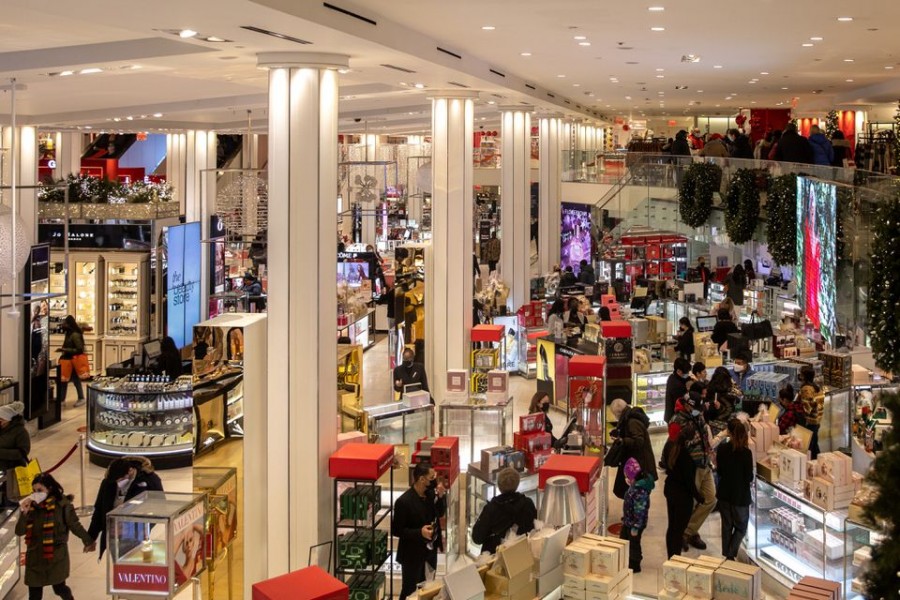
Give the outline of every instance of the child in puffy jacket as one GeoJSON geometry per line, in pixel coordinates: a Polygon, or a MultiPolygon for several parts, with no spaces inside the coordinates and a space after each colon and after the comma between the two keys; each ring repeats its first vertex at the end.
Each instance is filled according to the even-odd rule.
{"type": "Polygon", "coordinates": [[[626,481],[629,486],[624,498],[622,527],[620,537],[630,541],[629,567],[635,573],[640,573],[642,557],[641,540],[643,532],[647,525],[650,505],[650,495],[655,485],[652,475],[642,473],[639,462],[633,457],[628,459],[622,467],[626,481]]]}

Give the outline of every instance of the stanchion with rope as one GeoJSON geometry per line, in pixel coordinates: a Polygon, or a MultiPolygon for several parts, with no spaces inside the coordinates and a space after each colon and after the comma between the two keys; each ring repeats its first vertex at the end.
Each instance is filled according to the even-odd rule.
{"type": "Polygon", "coordinates": [[[76,510],[76,514],[80,517],[84,517],[91,516],[94,511],[94,507],[88,504],[86,492],[86,475],[88,455],[87,451],[86,436],[84,433],[79,433],[79,444],[81,448],[80,486],[81,496],[81,505],[76,510]]]}

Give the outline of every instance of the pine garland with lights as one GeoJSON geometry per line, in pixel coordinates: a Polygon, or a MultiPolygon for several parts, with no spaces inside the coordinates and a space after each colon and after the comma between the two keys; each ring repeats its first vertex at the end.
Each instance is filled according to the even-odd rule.
{"type": "Polygon", "coordinates": [[[900,187],[896,186],[890,198],[878,208],[873,224],[873,235],[871,245],[870,272],[874,274],[868,288],[867,310],[873,355],[877,366],[886,371],[900,374],[900,279],[896,275],[900,270],[900,193],[900,187]]]}
{"type": "Polygon", "coordinates": [[[757,170],[744,168],[736,170],[728,184],[725,201],[725,219],[726,231],[733,244],[744,244],[752,239],[759,219],[760,209],[760,189],[759,180],[760,174],[757,170]]]}
{"type": "Polygon", "coordinates": [[[900,175],[900,100],[898,100],[898,107],[893,118],[894,124],[892,140],[894,165],[892,165],[893,169],[895,175],[900,175]]]}
{"type": "Polygon", "coordinates": [[[834,133],[838,130],[839,126],[839,117],[837,111],[831,110],[826,114],[825,121],[825,134],[830,140],[834,133]]]}
{"type": "Polygon", "coordinates": [[[900,519],[897,509],[897,498],[900,493],[900,396],[893,394],[881,394],[882,402],[892,416],[891,428],[884,432],[882,439],[883,450],[877,455],[866,479],[878,489],[875,500],[865,508],[865,516],[884,536],[872,548],[872,558],[864,574],[866,598],[897,600],[900,596],[900,519]]]}
{"type": "Polygon", "coordinates": [[[771,179],[767,196],[767,230],[768,250],[777,265],[794,265],[796,261],[797,189],[797,174],[786,174],[771,179]]]}
{"type": "Polygon", "coordinates": [[[678,189],[680,214],[683,222],[692,228],[698,228],[707,223],[712,211],[714,193],[720,189],[722,175],[722,170],[718,165],[707,163],[693,163],[687,167],[678,189]]]}

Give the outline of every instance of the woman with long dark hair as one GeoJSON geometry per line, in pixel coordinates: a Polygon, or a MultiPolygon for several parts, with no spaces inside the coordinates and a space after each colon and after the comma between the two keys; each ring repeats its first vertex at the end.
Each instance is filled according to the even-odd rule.
{"type": "Polygon", "coordinates": [[[549,417],[550,401],[549,395],[545,392],[537,391],[532,397],[529,407],[528,414],[544,413],[544,431],[550,434],[552,447],[556,447],[557,439],[552,433],[553,427],[552,421],[549,417]]]}
{"type": "Polygon", "coordinates": [[[694,329],[688,317],[682,317],[679,321],[679,331],[675,335],[676,344],[674,349],[677,356],[690,360],[695,350],[694,341],[694,329]]]}
{"type": "Polygon", "coordinates": [[[668,519],[666,538],[667,557],[682,554],[684,535],[693,511],[695,502],[700,503],[704,500],[696,485],[696,466],[687,447],[696,434],[696,428],[689,423],[680,429],[675,441],[666,445],[663,462],[667,474],[664,486],[664,493],[666,500],[668,519]]]}
{"type": "Polygon", "coordinates": [[[73,315],[67,315],[61,326],[65,333],[63,344],[57,351],[62,353],[59,360],[60,370],[60,388],[58,400],[61,404],[65,402],[69,380],[73,381],[77,396],[75,407],[83,406],[86,402],[82,384],[75,363],[85,352],[85,347],[82,328],[77,323],[73,315]]]}
{"type": "Polygon", "coordinates": [[[742,306],[744,302],[744,290],[747,284],[745,269],[739,262],[729,275],[726,281],[726,291],[727,297],[731,299],[736,306],[742,306]]]}
{"type": "Polygon", "coordinates": [[[711,431],[714,436],[725,430],[729,421],[734,413],[736,407],[740,400],[740,392],[736,387],[728,370],[721,366],[716,368],[707,388],[707,398],[709,406],[704,416],[709,424],[711,431]]]}
{"type": "Polygon", "coordinates": [[[717,448],[717,465],[719,477],[716,496],[721,517],[722,552],[724,557],[729,560],[735,560],[749,523],[749,509],[751,502],[751,485],[754,479],[752,454],[748,446],[748,432],[743,422],[735,418],[728,422],[729,439],[717,448]]]}
{"type": "Polygon", "coordinates": [[[25,583],[29,589],[29,600],[42,600],[44,586],[52,586],[54,593],[65,600],[73,600],[72,590],[65,584],[70,572],[68,545],[69,532],[73,533],[84,542],[85,552],[89,551],[92,541],[76,515],[71,496],[65,495],[62,487],[50,474],[40,473],[32,481],[33,493],[20,502],[22,516],[16,524],[16,535],[25,537],[25,583]]]}

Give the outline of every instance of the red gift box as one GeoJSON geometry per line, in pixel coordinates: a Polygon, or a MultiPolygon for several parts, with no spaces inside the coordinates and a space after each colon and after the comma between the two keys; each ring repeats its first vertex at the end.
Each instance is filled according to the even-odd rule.
{"type": "Polygon", "coordinates": [[[356,480],[376,480],[390,468],[394,458],[394,446],[387,444],[374,444],[353,443],[344,445],[329,457],[329,474],[332,478],[356,480]]]}
{"type": "Polygon", "coordinates": [[[617,304],[616,296],[613,294],[605,294],[601,296],[601,306],[612,306],[617,304]]]}
{"type": "Polygon", "coordinates": [[[514,433],[514,449],[522,451],[526,453],[538,452],[550,449],[552,439],[550,434],[542,431],[526,433],[518,432],[514,433]]]}
{"type": "Polygon", "coordinates": [[[447,488],[453,485],[460,474],[460,470],[458,464],[454,467],[446,466],[435,466],[433,467],[437,475],[442,478],[447,482],[447,488]]]}
{"type": "Polygon", "coordinates": [[[544,489],[547,479],[559,475],[569,475],[575,478],[581,493],[588,493],[592,488],[598,479],[601,471],[601,458],[593,457],[566,455],[552,455],[538,471],[539,477],[539,489],[544,489]]]}
{"type": "Polygon", "coordinates": [[[520,416],[519,421],[519,432],[524,433],[539,432],[544,431],[545,421],[545,417],[544,413],[540,412],[520,416]]]}
{"type": "Polygon", "coordinates": [[[601,325],[602,336],[605,338],[628,338],[632,337],[632,329],[631,325],[628,321],[616,320],[604,321],[600,323],[601,325]]]}
{"type": "Polygon", "coordinates": [[[538,471],[552,455],[552,450],[549,449],[536,452],[526,453],[526,469],[533,473],[538,471]]]}
{"type": "Polygon", "coordinates": [[[591,377],[602,378],[605,374],[606,359],[602,356],[580,355],[576,355],[571,358],[569,362],[569,377],[591,377]]]}
{"type": "Polygon", "coordinates": [[[252,600],[349,600],[349,589],[347,585],[332,576],[317,566],[311,566],[291,573],[253,584],[252,589],[252,600]]]}
{"type": "Polygon", "coordinates": [[[459,466],[459,441],[458,437],[445,436],[437,438],[431,448],[431,461],[433,466],[459,466]]]}
{"type": "Polygon", "coordinates": [[[500,342],[505,331],[505,327],[501,325],[489,325],[481,324],[473,327],[471,331],[471,342],[500,342]]]}
{"type": "Polygon", "coordinates": [[[660,258],[660,248],[657,246],[648,246],[646,249],[646,255],[648,260],[654,260],[660,258]]]}

